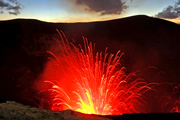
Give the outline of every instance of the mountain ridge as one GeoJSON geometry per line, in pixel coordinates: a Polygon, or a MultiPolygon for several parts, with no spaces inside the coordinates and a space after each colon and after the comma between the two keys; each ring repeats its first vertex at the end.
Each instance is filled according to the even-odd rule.
{"type": "Polygon", "coordinates": [[[142,20],[148,19],[146,20],[151,19],[153,19],[151,18],[161,20],[165,22],[169,22],[174,24],[179,25],[179,24],[173,22],[163,19],[155,17],[151,17],[146,15],[132,15],[134,16],[130,16],[122,18],[111,19],[109,20],[97,21],[83,22],[50,22],[36,19],[32,19],[20,18],[5,20],[0,20],[0,22],[11,21],[25,21],[23,20],[31,21],[35,21],[48,23],[63,24],[72,24],[87,23],[93,23],[106,22],[110,22],[113,21],[111,22],[116,21],[123,20],[135,18],[137,19],[137,18],[141,20],[144,19],[142,20]]]}

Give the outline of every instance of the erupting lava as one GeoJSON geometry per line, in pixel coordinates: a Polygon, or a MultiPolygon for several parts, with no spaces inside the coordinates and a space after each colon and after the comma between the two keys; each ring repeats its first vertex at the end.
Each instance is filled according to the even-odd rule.
{"type": "Polygon", "coordinates": [[[42,76],[42,78],[47,86],[47,90],[50,95],[51,103],[50,102],[51,110],[61,110],[70,109],[84,113],[90,114],[113,115],[117,115],[125,113],[136,113],[141,111],[141,106],[143,103],[142,95],[151,88],[152,84],[147,84],[142,78],[135,79],[135,73],[133,73],[126,75],[125,71],[125,67],[122,67],[120,63],[120,59],[123,54],[118,51],[116,55],[110,54],[109,56],[106,48],[104,52],[95,52],[95,46],[86,39],[84,37],[84,46],[76,46],[68,41],[64,34],[60,30],[59,34],[61,37],[62,41],[60,45],[60,53],[56,54],[48,50],[48,52],[51,56],[49,61],[42,76]]]}

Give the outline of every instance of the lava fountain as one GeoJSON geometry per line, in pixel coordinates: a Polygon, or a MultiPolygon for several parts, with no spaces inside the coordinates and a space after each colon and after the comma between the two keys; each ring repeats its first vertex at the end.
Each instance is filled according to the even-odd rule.
{"type": "Polygon", "coordinates": [[[136,78],[135,72],[127,75],[125,72],[126,68],[121,65],[121,58],[123,54],[119,50],[115,55],[107,53],[107,49],[103,52],[95,52],[95,45],[90,42],[90,44],[86,38],[83,38],[84,43],[83,47],[82,45],[77,46],[69,42],[66,37],[62,31],[58,31],[62,41],[58,41],[60,51],[56,54],[50,51],[47,51],[50,56],[48,62],[41,79],[44,81],[44,89],[39,93],[49,93],[49,99],[52,101],[48,103],[51,107],[49,108],[56,111],[69,109],[80,112],[90,114],[113,115],[117,115],[125,113],[136,113],[141,112],[141,107],[144,103],[142,95],[152,88],[153,84],[152,83],[148,84],[141,78],[136,78]]]}

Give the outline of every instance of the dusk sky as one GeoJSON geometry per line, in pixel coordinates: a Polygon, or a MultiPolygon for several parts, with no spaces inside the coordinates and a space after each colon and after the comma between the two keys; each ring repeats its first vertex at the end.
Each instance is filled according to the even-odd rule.
{"type": "Polygon", "coordinates": [[[19,18],[32,19],[36,19],[49,22],[81,22],[98,21],[114,19],[126,17],[136,15],[146,15],[154,17],[157,17],[169,20],[178,23],[180,23],[180,0],[0,0],[0,20],[6,20],[19,18]]]}

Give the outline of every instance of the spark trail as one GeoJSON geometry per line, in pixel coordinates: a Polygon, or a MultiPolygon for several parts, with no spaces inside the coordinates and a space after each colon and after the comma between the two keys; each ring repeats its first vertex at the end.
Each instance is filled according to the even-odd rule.
{"type": "Polygon", "coordinates": [[[118,51],[115,55],[107,53],[107,49],[105,49],[105,52],[95,52],[95,46],[91,42],[89,43],[87,39],[83,38],[84,45],[75,46],[74,44],[68,42],[67,38],[62,31],[58,31],[62,41],[59,45],[60,51],[58,54],[54,54],[53,52],[49,51],[48,52],[51,56],[49,61],[46,67],[42,78],[47,86],[48,83],[47,91],[49,92],[51,101],[50,105],[52,110],[63,110],[70,109],[84,113],[90,114],[113,115],[117,115],[125,113],[137,113],[141,111],[141,107],[143,103],[142,95],[147,91],[151,89],[154,84],[147,84],[143,79],[139,78],[135,78],[135,73],[133,73],[126,75],[125,70],[126,68],[121,65],[120,60],[123,54],[118,51]]]}

